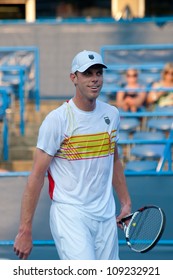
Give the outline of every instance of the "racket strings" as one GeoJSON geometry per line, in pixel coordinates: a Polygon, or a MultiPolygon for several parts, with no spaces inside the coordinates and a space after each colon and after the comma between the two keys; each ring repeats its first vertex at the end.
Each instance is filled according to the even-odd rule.
{"type": "Polygon", "coordinates": [[[135,215],[133,216],[129,226],[128,229],[128,240],[132,248],[137,251],[141,251],[145,250],[153,244],[153,243],[157,238],[161,230],[162,226],[162,214],[158,209],[154,208],[148,208],[143,211],[139,212],[135,215]]]}

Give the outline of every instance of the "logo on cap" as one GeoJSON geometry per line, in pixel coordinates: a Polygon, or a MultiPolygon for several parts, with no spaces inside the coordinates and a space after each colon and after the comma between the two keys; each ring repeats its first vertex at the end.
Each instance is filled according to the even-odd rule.
{"type": "Polygon", "coordinates": [[[92,60],[94,59],[94,55],[90,54],[90,55],[87,56],[92,60]]]}

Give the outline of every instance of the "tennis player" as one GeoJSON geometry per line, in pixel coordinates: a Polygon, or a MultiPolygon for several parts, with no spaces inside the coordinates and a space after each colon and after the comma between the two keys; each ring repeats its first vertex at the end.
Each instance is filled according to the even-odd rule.
{"type": "Polygon", "coordinates": [[[99,54],[93,51],[87,51],[86,50],[77,54],[72,62],[70,78],[75,87],[75,93],[74,97],[55,110],[49,113],[43,122],[40,128],[32,172],[29,177],[23,196],[21,210],[21,214],[19,230],[15,240],[14,249],[15,253],[22,259],[27,259],[32,249],[32,221],[42,187],[44,183],[45,174],[48,170],[49,187],[49,191],[52,202],[50,212],[50,226],[52,234],[60,259],[65,260],[110,260],[119,259],[119,254],[117,228],[117,222],[123,217],[131,212],[131,203],[121,162],[118,156],[117,144],[120,120],[119,114],[116,108],[97,99],[103,84],[103,68],[107,68],[99,54]],[[116,221],[116,208],[113,193],[112,184],[121,204],[121,211],[116,221]]]}

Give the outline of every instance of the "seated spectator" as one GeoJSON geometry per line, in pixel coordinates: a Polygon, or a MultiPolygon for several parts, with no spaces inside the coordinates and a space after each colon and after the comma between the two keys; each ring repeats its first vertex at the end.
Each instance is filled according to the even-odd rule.
{"type": "Polygon", "coordinates": [[[162,107],[169,106],[173,106],[173,90],[169,91],[168,91],[165,89],[173,88],[173,63],[167,63],[164,68],[162,72],[161,80],[153,84],[151,92],[148,93],[147,99],[146,101],[148,105],[154,104],[155,105],[162,107]],[[164,88],[164,90],[161,89],[164,88]]]}
{"type": "Polygon", "coordinates": [[[142,85],[139,84],[138,79],[138,71],[135,69],[128,69],[126,73],[126,81],[127,81],[122,91],[117,92],[116,99],[116,105],[119,109],[120,108],[125,111],[130,111],[135,112],[140,110],[144,104],[144,103],[146,99],[146,92],[144,92],[142,85]],[[138,90],[141,88],[141,91],[138,90]]]}

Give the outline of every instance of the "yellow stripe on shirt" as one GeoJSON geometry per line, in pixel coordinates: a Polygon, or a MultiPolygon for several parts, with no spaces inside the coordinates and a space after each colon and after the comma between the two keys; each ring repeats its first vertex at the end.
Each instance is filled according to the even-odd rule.
{"type": "Polygon", "coordinates": [[[55,157],[58,157],[70,160],[89,159],[93,158],[104,157],[114,153],[116,130],[113,130],[109,136],[108,132],[94,134],[78,135],[73,136],[69,137],[66,137],[61,145],[60,149],[56,153],[55,157]]]}

